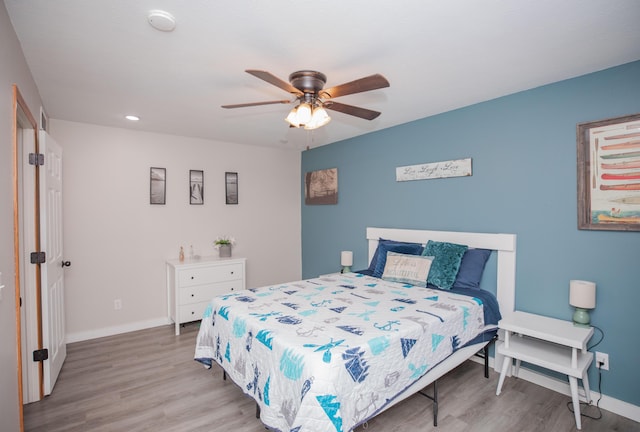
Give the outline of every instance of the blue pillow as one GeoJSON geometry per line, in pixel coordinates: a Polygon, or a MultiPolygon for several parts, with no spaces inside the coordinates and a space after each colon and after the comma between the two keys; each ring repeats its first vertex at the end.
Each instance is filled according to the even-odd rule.
{"type": "MultiPolygon", "coordinates": [[[[376,265],[378,264],[378,258],[380,255],[380,246],[384,244],[386,245],[393,244],[419,244],[417,243],[410,243],[392,240],[383,239],[381,236],[378,240],[378,246],[373,254],[373,258],[371,258],[371,263],[370,261],[368,270],[373,277],[373,273],[376,269],[376,265]]],[[[382,255],[386,256],[387,252],[385,251],[382,255]]],[[[422,247],[422,245],[419,246],[422,247]]],[[[422,251],[419,252],[422,253],[422,251]]]]}
{"type": "Polygon", "coordinates": [[[442,289],[451,289],[455,280],[464,254],[467,250],[469,246],[450,243],[433,241],[429,240],[422,254],[423,256],[435,256],[427,280],[428,283],[436,286],[442,289]]]}
{"type": "Polygon", "coordinates": [[[463,255],[459,270],[453,286],[455,288],[467,288],[480,289],[480,283],[486,263],[492,251],[485,249],[468,249],[463,255]]]}
{"type": "Polygon", "coordinates": [[[416,243],[394,242],[388,241],[383,243],[379,243],[376,253],[372,262],[372,264],[375,259],[376,261],[372,276],[380,278],[382,277],[386,263],[387,257],[387,252],[393,252],[412,255],[421,255],[423,250],[422,244],[416,243]]]}

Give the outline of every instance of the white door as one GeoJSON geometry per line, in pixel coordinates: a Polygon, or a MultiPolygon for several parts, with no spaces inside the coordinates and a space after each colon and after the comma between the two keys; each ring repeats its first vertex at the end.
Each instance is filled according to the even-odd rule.
{"type": "Polygon", "coordinates": [[[43,347],[49,350],[49,359],[44,361],[44,394],[49,395],[52,391],[66,356],[64,298],[64,274],[62,200],[62,148],[44,131],[40,131],[39,140],[39,150],[44,156],[45,162],[40,171],[40,231],[41,250],[46,252],[46,263],[41,266],[41,292],[43,347]]]}

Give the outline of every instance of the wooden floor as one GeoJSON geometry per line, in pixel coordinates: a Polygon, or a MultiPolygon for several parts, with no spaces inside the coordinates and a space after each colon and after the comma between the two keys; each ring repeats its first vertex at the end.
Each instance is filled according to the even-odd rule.
{"type": "MultiPolygon", "coordinates": [[[[201,431],[265,432],[264,426],[255,417],[255,404],[229,381],[223,381],[221,370],[217,366],[208,371],[193,360],[197,322],[184,328],[180,337],[173,336],[174,326],[169,326],[76,343],[68,344],[68,356],[52,395],[39,402],[25,406],[25,431],[127,431],[185,432],[201,431]]],[[[570,398],[522,380],[507,378],[501,396],[494,396],[498,375],[492,371],[489,380],[483,377],[482,366],[474,362],[466,362],[439,381],[439,422],[437,428],[433,426],[431,401],[417,394],[368,422],[366,432],[383,431],[433,431],[446,432],[469,431],[503,432],[524,431],[576,431],[573,414],[566,407],[570,398]]],[[[601,420],[583,419],[583,431],[640,431],[640,424],[603,410],[601,420]]],[[[595,413],[595,407],[587,407],[589,413],[595,413]]]]}

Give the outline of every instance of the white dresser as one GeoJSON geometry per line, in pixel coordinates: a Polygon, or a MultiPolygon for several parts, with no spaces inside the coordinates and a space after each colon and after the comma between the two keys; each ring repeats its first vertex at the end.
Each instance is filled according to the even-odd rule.
{"type": "Polygon", "coordinates": [[[168,306],[168,316],[175,324],[175,334],[180,335],[180,324],[202,319],[202,315],[213,297],[232,291],[245,289],[245,258],[234,258],[203,257],[195,260],[186,259],[182,262],[176,259],[166,261],[166,267],[168,306]]]}

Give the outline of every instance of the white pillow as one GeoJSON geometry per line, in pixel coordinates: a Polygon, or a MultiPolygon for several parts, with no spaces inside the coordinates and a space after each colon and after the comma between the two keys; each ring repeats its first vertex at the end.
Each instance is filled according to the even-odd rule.
{"type": "Polygon", "coordinates": [[[426,287],[427,279],[434,257],[430,256],[410,255],[391,252],[387,252],[387,258],[382,278],[384,280],[409,284],[417,286],[426,287]]]}

